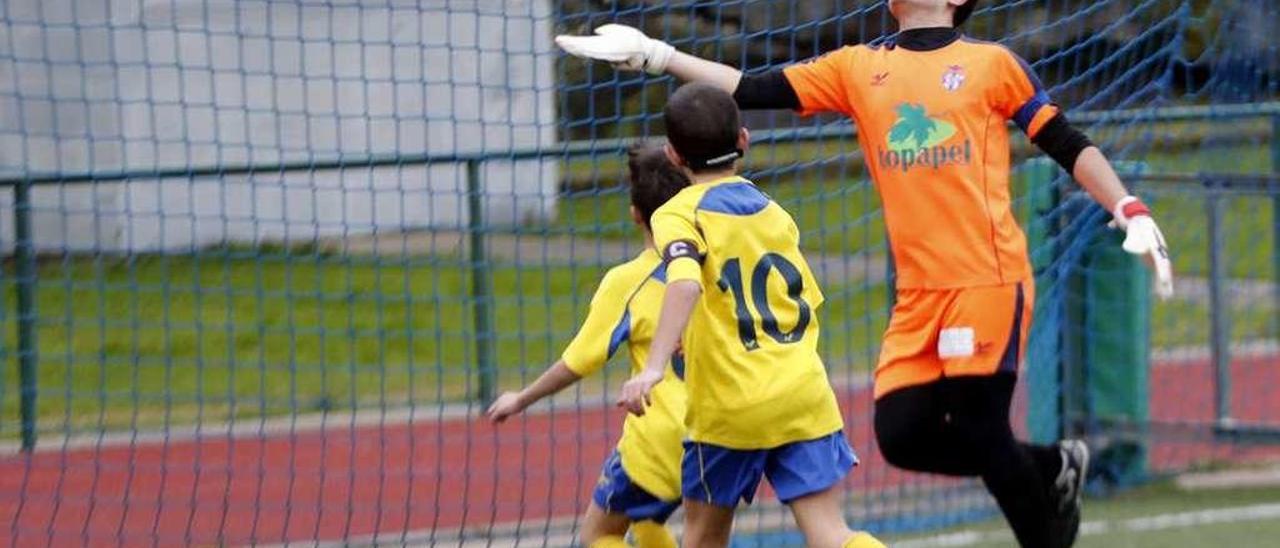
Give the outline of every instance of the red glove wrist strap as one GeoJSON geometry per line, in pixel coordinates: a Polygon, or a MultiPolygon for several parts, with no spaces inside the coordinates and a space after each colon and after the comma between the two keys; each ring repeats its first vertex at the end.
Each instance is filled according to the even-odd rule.
{"type": "Polygon", "coordinates": [[[1151,216],[1150,208],[1140,200],[1135,200],[1124,205],[1122,211],[1125,219],[1131,219],[1137,216],[1151,216]]]}

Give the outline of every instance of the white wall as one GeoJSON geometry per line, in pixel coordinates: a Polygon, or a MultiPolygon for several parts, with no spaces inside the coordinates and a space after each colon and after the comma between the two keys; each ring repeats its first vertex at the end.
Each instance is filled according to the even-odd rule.
{"type": "MultiPolygon", "coordinates": [[[[0,174],[172,169],[188,166],[264,164],[374,155],[485,151],[553,144],[556,135],[550,0],[327,0],[149,0],[145,1],[9,0],[0,30],[0,174]]],[[[414,228],[466,226],[465,171],[454,165],[390,167],[157,180],[135,179],[125,183],[41,187],[34,194],[36,244],[43,250],[60,249],[118,251],[179,250],[226,241],[306,241],[320,237],[414,228]]],[[[487,166],[484,179],[488,222],[506,224],[554,215],[557,170],[553,162],[526,161],[487,166]]],[[[12,247],[11,194],[0,192],[0,246],[12,247]]]]}

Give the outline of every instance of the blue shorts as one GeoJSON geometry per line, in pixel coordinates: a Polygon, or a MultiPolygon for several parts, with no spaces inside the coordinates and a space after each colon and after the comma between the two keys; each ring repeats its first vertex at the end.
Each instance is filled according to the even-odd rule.
{"type": "Polygon", "coordinates": [[[634,522],[650,520],[664,524],[680,504],[680,501],[662,501],[632,482],[622,466],[620,455],[615,448],[602,467],[601,475],[593,492],[593,501],[607,513],[622,513],[634,522]]]}
{"type": "Polygon", "coordinates": [[[682,491],[685,498],[727,508],[736,507],[739,501],[752,502],[762,477],[767,477],[781,502],[785,504],[804,496],[826,490],[840,481],[857,462],[857,458],[841,430],[830,435],[811,440],[796,442],[773,448],[756,450],[738,450],[686,440],[684,444],[685,451],[682,463],[682,491]]]}

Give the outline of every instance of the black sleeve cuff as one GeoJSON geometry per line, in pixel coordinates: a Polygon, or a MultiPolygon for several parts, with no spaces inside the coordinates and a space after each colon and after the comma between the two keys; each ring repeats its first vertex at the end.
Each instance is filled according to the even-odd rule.
{"type": "Polygon", "coordinates": [[[800,101],[794,89],[780,68],[765,73],[754,75],[743,75],[733,95],[739,107],[744,110],[759,109],[789,109],[796,110],[800,108],[800,101]]]}
{"type": "Polygon", "coordinates": [[[1075,163],[1082,151],[1094,145],[1087,136],[1069,123],[1065,115],[1060,112],[1048,121],[1031,141],[1066,170],[1069,175],[1073,173],[1075,163]]]}

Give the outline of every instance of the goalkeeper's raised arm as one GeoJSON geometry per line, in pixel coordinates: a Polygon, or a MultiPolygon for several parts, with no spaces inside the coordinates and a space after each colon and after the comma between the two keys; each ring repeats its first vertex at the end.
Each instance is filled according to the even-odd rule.
{"type": "Polygon", "coordinates": [[[668,73],[682,80],[708,83],[733,94],[738,87],[743,75],[739,69],[720,63],[703,59],[678,51],[672,46],[660,40],[650,38],[639,30],[629,26],[616,24],[608,24],[597,28],[594,35],[582,36],[561,35],[556,37],[555,42],[568,53],[578,57],[608,62],[621,70],[644,71],[657,75],[668,73]]]}
{"type": "MultiPolygon", "coordinates": [[[[804,115],[831,111],[852,116],[859,109],[865,119],[879,116],[878,111],[895,112],[893,104],[879,105],[868,114],[868,107],[853,98],[866,93],[860,87],[864,82],[883,87],[889,78],[897,79],[902,70],[884,70],[894,54],[879,50],[877,56],[860,55],[866,48],[841,48],[812,62],[748,76],[737,68],[677,51],[673,46],[626,25],[606,24],[585,36],[558,35],[555,42],[570,55],[608,62],[621,70],[643,70],[653,74],[670,74],[682,80],[707,83],[731,93],[741,109],[792,109],[804,115]]],[[[1125,250],[1141,257],[1155,270],[1155,292],[1164,299],[1173,294],[1172,271],[1166,244],[1147,207],[1129,193],[1101,151],[1051,103],[1028,69],[1009,72],[1013,77],[997,72],[996,95],[1008,95],[1011,88],[1022,88],[1033,93],[1026,102],[1007,114],[1043,151],[1069,172],[1098,203],[1114,214],[1114,226],[1126,231],[1125,250]]],[[[976,2],[967,2],[960,12],[940,18],[924,14],[913,20],[899,20],[901,31],[885,50],[930,51],[962,40],[952,21],[964,21],[976,2]]],[[[965,68],[958,65],[958,72],[942,85],[951,92],[975,87],[965,84],[965,68]]],[[[925,97],[895,97],[895,101],[921,101],[925,97]]],[[[879,170],[870,165],[872,175],[879,183],[879,170]]],[[[917,91],[931,88],[920,82],[917,91]]],[[[914,81],[925,76],[907,74],[914,81]]],[[[1011,52],[1002,57],[1016,58],[1011,52]]]]}

